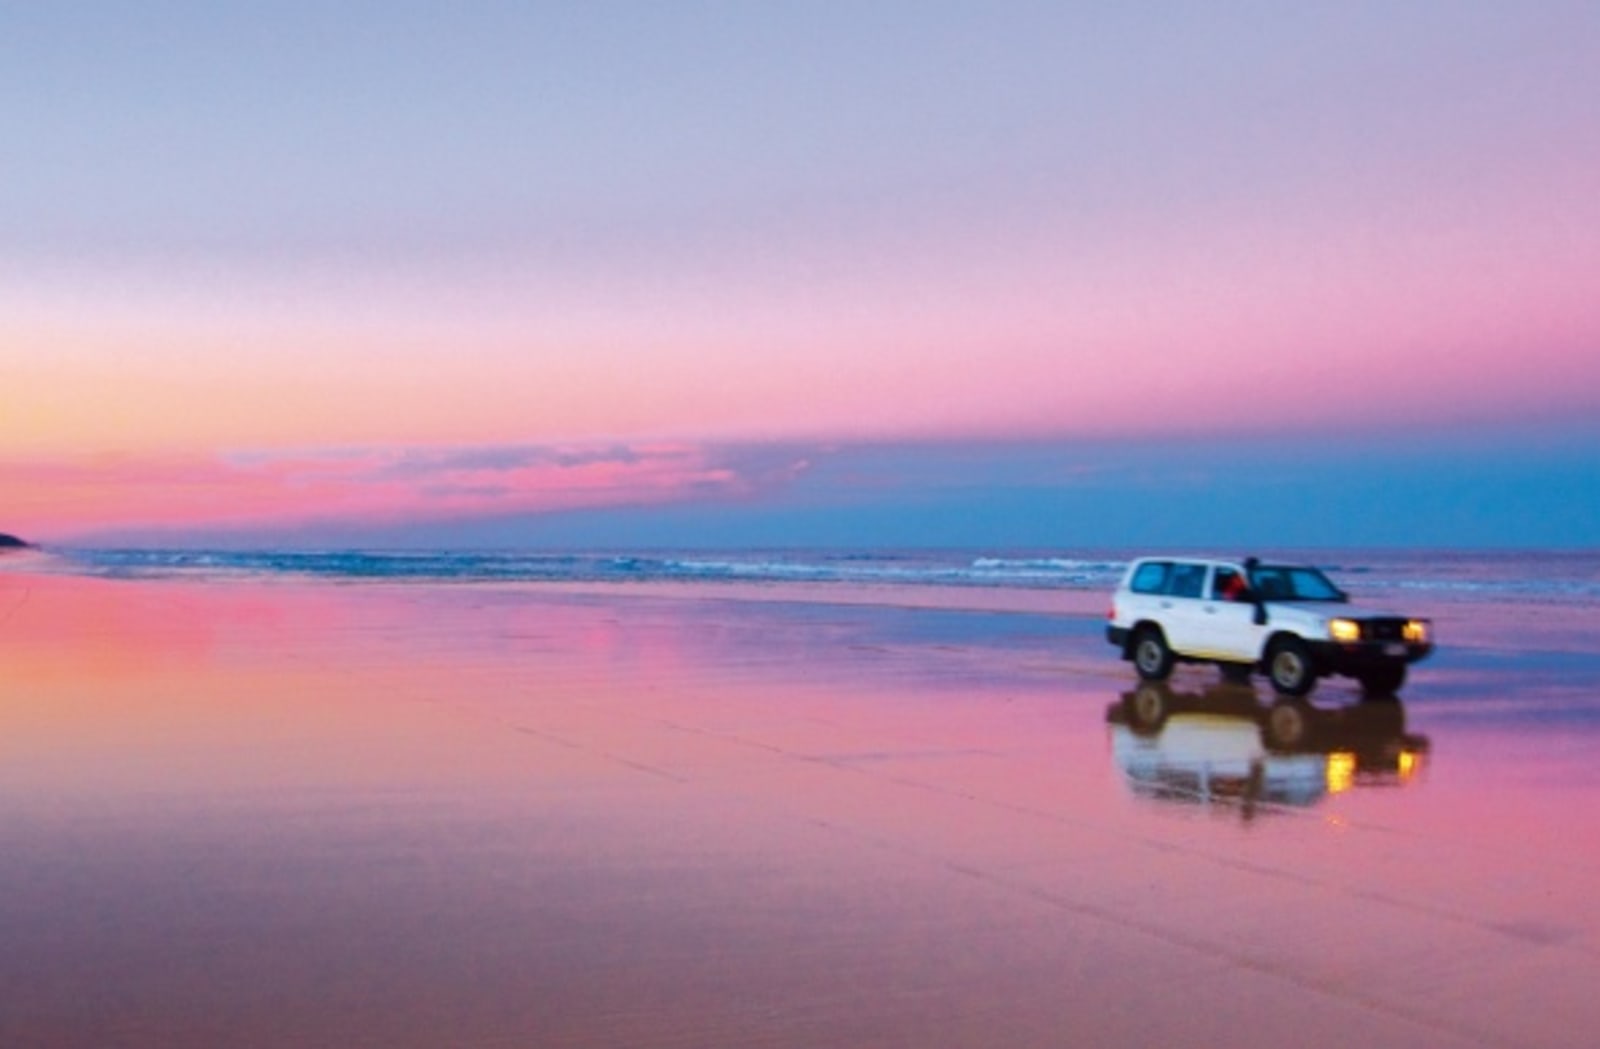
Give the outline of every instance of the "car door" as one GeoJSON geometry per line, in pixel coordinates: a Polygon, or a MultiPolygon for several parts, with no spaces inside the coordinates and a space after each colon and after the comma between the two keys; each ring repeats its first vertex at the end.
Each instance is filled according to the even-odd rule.
{"type": "Polygon", "coordinates": [[[1195,627],[1197,651],[1210,658],[1244,663],[1255,662],[1259,655],[1260,639],[1265,628],[1255,623],[1257,609],[1248,592],[1245,573],[1237,565],[1213,565],[1206,586],[1204,601],[1199,601],[1195,627]]]}
{"type": "Polygon", "coordinates": [[[1125,584],[1114,597],[1115,608],[1114,617],[1119,625],[1127,627],[1142,621],[1151,620],[1159,621],[1171,566],[1167,560],[1141,560],[1130,568],[1125,584]]]}
{"type": "Polygon", "coordinates": [[[1206,645],[1207,632],[1203,621],[1206,587],[1208,583],[1208,566],[1201,562],[1174,562],[1166,582],[1165,590],[1160,600],[1160,617],[1170,648],[1187,655],[1201,653],[1206,645]]]}

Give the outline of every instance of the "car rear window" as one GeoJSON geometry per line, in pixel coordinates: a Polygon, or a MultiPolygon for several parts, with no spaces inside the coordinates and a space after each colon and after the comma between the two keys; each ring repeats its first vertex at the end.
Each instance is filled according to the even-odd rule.
{"type": "Polygon", "coordinates": [[[1206,577],[1206,566],[1199,564],[1175,564],[1173,568],[1167,591],[1171,596],[1193,598],[1201,597],[1206,577]]]}
{"type": "Polygon", "coordinates": [[[1144,562],[1135,572],[1129,584],[1131,590],[1136,593],[1147,594],[1158,594],[1164,592],[1168,575],[1172,566],[1169,562],[1144,562]]]}

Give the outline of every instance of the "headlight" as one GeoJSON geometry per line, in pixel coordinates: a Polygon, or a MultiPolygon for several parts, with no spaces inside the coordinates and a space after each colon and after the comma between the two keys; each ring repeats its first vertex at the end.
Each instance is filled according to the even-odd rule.
{"type": "Polygon", "coordinates": [[[1325,780],[1328,793],[1335,794],[1347,791],[1354,786],[1358,763],[1356,754],[1348,751],[1336,751],[1328,754],[1325,770],[1325,780]]]}
{"type": "Polygon", "coordinates": [[[1403,625],[1402,636],[1405,641],[1411,643],[1427,643],[1430,635],[1430,626],[1427,620],[1409,620],[1403,625]]]}
{"type": "Polygon", "coordinates": [[[1341,642],[1353,642],[1361,640],[1361,626],[1356,620],[1340,619],[1329,620],[1328,627],[1329,636],[1334,640],[1341,642]]]}

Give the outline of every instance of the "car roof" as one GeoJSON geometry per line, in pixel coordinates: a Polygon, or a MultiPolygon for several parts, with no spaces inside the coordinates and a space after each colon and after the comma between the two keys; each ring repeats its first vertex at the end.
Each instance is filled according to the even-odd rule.
{"type": "Polygon", "coordinates": [[[1149,562],[1168,563],[1185,563],[1232,566],[1239,567],[1244,564],[1246,558],[1236,558],[1201,555],[1150,555],[1135,559],[1133,563],[1137,564],[1149,562]]]}
{"type": "Polygon", "coordinates": [[[1298,570],[1303,569],[1322,572],[1321,568],[1306,562],[1278,561],[1266,561],[1251,557],[1221,557],[1209,555],[1149,555],[1137,558],[1129,563],[1129,572],[1135,571],[1139,565],[1150,563],[1187,564],[1212,567],[1225,567],[1248,571],[1269,570],[1298,570]]]}

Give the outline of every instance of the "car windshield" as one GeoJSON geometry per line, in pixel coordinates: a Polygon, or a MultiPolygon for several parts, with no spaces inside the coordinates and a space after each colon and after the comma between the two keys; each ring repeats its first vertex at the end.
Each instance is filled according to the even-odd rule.
{"type": "Polygon", "coordinates": [[[1303,566],[1257,566],[1250,572],[1253,587],[1263,600],[1292,601],[1344,601],[1346,596],[1319,569],[1303,566]]]}

